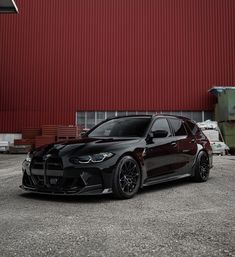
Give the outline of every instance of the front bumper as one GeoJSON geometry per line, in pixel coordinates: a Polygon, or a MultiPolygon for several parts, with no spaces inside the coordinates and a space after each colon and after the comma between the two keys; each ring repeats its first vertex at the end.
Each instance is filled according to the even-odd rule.
{"type": "Polygon", "coordinates": [[[23,190],[30,192],[41,194],[66,195],[83,195],[106,194],[112,192],[112,173],[113,167],[109,166],[88,166],[84,167],[80,166],[68,166],[64,167],[52,162],[46,164],[43,162],[39,165],[37,161],[33,164],[26,161],[24,161],[22,169],[23,172],[22,185],[19,187],[23,190]]]}

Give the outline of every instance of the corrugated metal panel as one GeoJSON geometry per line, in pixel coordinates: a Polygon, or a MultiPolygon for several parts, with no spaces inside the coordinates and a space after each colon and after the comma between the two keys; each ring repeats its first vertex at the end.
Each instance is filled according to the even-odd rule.
{"type": "Polygon", "coordinates": [[[76,110],[152,110],[156,111],[179,110],[211,110],[213,106],[213,99],[206,91],[214,85],[235,85],[235,0],[72,0],[68,1],[58,0],[42,0],[38,1],[24,0],[18,0],[19,15],[0,15],[0,131],[17,131],[26,126],[37,127],[43,124],[74,124],[76,110]]]}

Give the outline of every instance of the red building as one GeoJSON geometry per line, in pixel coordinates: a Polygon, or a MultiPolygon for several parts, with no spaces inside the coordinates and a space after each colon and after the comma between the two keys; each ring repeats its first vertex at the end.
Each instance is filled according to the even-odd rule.
{"type": "Polygon", "coordinates": [[[68,1],[56,0],[47,1],[15,0],[20,14],[0,15],[0,132],[20,132],[22,127],[35,127],[45,124],[72,124],[79,122],[88,127],[110,115],[129,112],[176,112],[199,120],[208,117],[213,109],[214,99],[206,92],[214,85],[235,85],[235,0],[72,0],[68,1]]]}

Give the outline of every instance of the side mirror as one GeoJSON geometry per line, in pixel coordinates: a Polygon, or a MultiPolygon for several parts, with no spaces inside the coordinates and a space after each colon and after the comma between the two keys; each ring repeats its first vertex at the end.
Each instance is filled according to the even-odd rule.
{"type": "Polygon", "coordinates": [[[87,132],[83,131],[80,133],[80,138],[84,138],[86,133],[87,132]]]}
{"type": "Polygon", "coordinates": [[[152,131],[151,134],[152,138],[162,138],[167,137],[168,133],[168,131],[164,130],[155,130],[157,131],[152,131]]]}
{"type": "Polygon", "coordinates": [[[86,137],[86,133],[90,130],[85,128],[80,132],[80,137],[82,138],[86,137]]]}

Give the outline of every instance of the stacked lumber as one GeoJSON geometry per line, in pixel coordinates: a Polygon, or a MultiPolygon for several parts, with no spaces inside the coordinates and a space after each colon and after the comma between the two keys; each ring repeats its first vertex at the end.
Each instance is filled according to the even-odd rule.
{"type": "Polygon", "coordinates": [[[79,138],[82,130],[80,126],[68,125],[54,125],[51,124],[47,125],[42,125],[41,128],[23,128],[22,131],[22,139],[16,139],[14,140],[14,144],[12,147],[12,151],[22,152],[28,152],[29,149],[33,150],[32,149],[40,147],[44,145],[50,144],[67,140],[71,140],[79,138]]]}
{"type": "Polygon", "coordinates": [[[40,136],[37,136],[35,139],[35,146],[36,148],[40,147],[44,145],[51,144],[55,142],[56,142],[56,136],[50,135],[44,135],[40,136]]]}
{"type": "Polygon", "coordinates": [[[79,138],[81,132],[81,128],[78,126],[58,126],[57,129],[57,141],[67,140],[79,138]]]}
{"type": "Polygon", "coordinates": [[[16,139],[15,138],[14,143],[9,149],[10,153],[26,153],[31,150],[34,149],[35,145],[35,137],[41,134],[41,129],[39,128],[34,128],[28,127],[30,128],[23,128],[22,131],[22,139],[16,139]]]}

